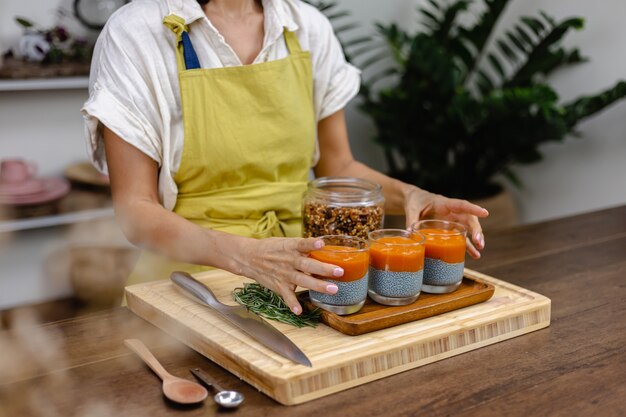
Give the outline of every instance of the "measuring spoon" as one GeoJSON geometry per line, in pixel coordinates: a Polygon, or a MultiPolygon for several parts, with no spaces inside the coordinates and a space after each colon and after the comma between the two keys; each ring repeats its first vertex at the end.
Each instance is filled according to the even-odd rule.
{"type": "Polygon", "coordinates": [[[205,373],[205,372],[198,368],[194,368],[189,371],[207,386],[215,391],[214,401],[219,405],[225,408],[236,408],[244,401],[244,395],[237,391],[225,390],[221,387],[205,373]]]}

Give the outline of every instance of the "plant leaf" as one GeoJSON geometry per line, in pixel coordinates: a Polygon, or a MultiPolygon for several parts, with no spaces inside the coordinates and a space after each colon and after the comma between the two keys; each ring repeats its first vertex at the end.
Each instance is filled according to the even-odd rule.
{"type": "Polygon", "coordinates": [[[382,51],[384,52],[375,55],[369,58],[360,64],[359,66],[361,70],[365,70],[366,69],[372,65],[384,60],[385,59],[390,57],[389,52],[387,51],[382,51]]]}
{"type": "Polygon", "coordinates": [[[515,53],[508,45],[508,44],[501,39],[497,39],[496,42],[499,48],[503,55],[507,57],[513,64],[519,62],[518,56],[515,53]]]}
{"type": "Polygon", "coordinates": [[[435,9],[437,10],[441,10],[441,7],[437,1],[433,0],[427,0],[430,5],[435,9]]]}
{"type": "Polygon", "coordinates": [[[518,39],[520,39],[527,49],[531,49],[534,45],[534,43],[532,39],[528,34],[521,26],[517,25],[514,26],[515,31],[518,36],[518,39]]]}
{"type": "Polygon", "coordinates": [[[506,34],[507,38],[514,44],[519,51],[525,54],[528,49],[527,49],[519,38],[511,31],[507,31],[506,34]]]}
{"type": "Polygon", "coordinates": [[[340,11],[333,14],[326,14],[326,17],[330,20],[332,21],[335,20],[345,17],[347,17],[351,15],[350,12],[343,10],[345,11],[340,11]]]}
{"type": "Polygon", "coordinates": [[[533,17],[527,16],[523,16],[522,18],[521,16],[521,21],[529,28],[534,32],[538,38],[545,29],[545,27],[541,21],[533,17]]]}
{"type": "Polygon", "coordinates": [[[15,21],[20,25],[25,28],[30,28],[34,26],[34,24],[29,20],[25,18],[21,17],[15,17],[15,21]]]}
{"type": "Polygon", "coordinates": [[[506,6],[510,0],[485,0],[486,9],[477,20],[475,24],[468,28],[459,28],[458,37],[466,40],[473,44],[475,48],[474,63],[468,67],[467,73],[463,76],[462,81],[464,83],[468,80],[472,73],[476,69],[485,48],[487,41],[506,6]]]}
{"type": "Polygon", "coordinates": [[[442,17],[434,29],[433,34],[443,45],[450,43],[450,33],[455,26],[455,22],[459,13],[466,10],[469,5],[469,1],[465,0],[458,0],[442,11],[442,17]]]}
{"type": "Polygon", "coordinates": [[[506,77],[506,74],[500,62],[497,58],[493,53],[489,53],[487,57],[492,66],[498,74],[503,81],[506,77]]]}
{"type": "Polygon", "coordinates": [[[518,69],[508,82],[504,83],[506,87],[523,86],[528,85],[536,74],[541,74],[546,75],[561,65],[569,62],[571,57],[572,62],[576,62],[576,59],[580,57],[576,52],[568,53],[563,48],[554,49],[553,46],[557,44],[569,30],[574,29],[578,30],[583,27],[584,23],[583,19],[579,18],[571,18],[563,21],[558,24],[549,31],[545,32],[536,44],[532,44],[532,49],[528,54],[524,63],[518,69]]]}
{"type": "Polygon", "coordinates": [[[490,78],[485,72],[481,70],[476,70],[477,78],[477,85],[483,96],[487,94],[494,89],[494,83],[490,78]]]}
{"type": "Polygon", "coordinates": [[[466,28],[461,32],[461,36],[473,43],[476,48],[479,52],[483,49],[493,29],[509,0],[485,0],[486,5],[486,9],[478,19],[476,24],[470,28],[466,28]]]}
{"type": "Polygon", "coordinates": [[[377,25],[378,30],[385,40],[391,51],[391,54],[394,60],[399,64],[403,66],[405,65],[405,55],[410,46],[410,41],[408,35],[400,30],[396,24],[392,24],[388,26],[377,25]]]}
{"type": "Polygon", "coordinates": [[[344,48],[347,48],[369,42],[373,39],[372,38],[368,36],[369,37],[363,37],[355,38],[342,42],[344,48]]]}
{"type": "Polygon", "coordinates": [[[367,83],[370,87],[380,81],[393,75],[397,75],[399,71],[398,70],[398,69],[394,67],[390,67],[375,74],[371,76],[367,79],[367,83]]]}
{"type": "Polygon", "coordinates": [[[595,95],[581,97],[565,105],[564,106],[568,126],[572,127],[582,120],[600,111],[626,96],[626,82],[620,80],[617,84],[610,88],[595,95]]]}
{"type": "Polygon", "coordinates": [[[353,49],[350,51],[351,55],[360,57],[366,54],[368,54],[388,47],[389,46],[383,43],[378,43],[376,44],[370,44],[362,46],[358,48],[353,49]]]}
{"type": "Polygon", "coordinates": [[[451,43],[448,48],[451,54],[457,57],[464,65],[467,72],[473,67],[474,62],[474,58],[472,53],[467,46],[463,40],[459,39],[451,43]]]}
{"type": "Polygon", "coordinates": [[[552,27],[556,26],[556,21],[550,16],[542,10],[540,10],[539,13],[552,27]]]}
{"type": "Polygon", "coordinates": [[[329,3],[319,2],[316,6],[321,12],[325,12],[337,6],[337,4],[335,3],[329,3]]]}
{"type": "Polygon", "coordinates": [[[356,28],[359,27],[359,24],[355,23],[350,23],[335,28],[335,33],[338,35],[342,33],[356,28]]]}
{"type": "Polygon", "coordinates": [[[440,19],[433,13],[426,8],[422,8],[418,11],[425,17],[436,25],[435,27],[437,27],[440,23],[440,19]]]}

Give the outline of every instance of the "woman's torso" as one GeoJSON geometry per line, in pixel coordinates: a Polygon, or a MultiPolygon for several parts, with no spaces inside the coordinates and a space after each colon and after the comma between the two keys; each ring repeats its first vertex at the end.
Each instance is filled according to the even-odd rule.
{"type": "MultiPolygon", "coordinates": [[[[105,65],[98,70],[126,71],[129,78],[121,80],[114,76],[115,85],[109,85],[105,88],[132,92],[138,97],[149,97],[143,101],[130,97],[128,107],[137,106],[137,124],[145,130],[146,143],[137,146],[160,163],[159,194],[165,207],[171,210],[174,206],[178,189],[174,177],[180,165],[184,141],[184,130],[181,115],[181,105],[173,35],[161,24],[164,15],[173,12],[184,18],[190,27],[190,36],[203,68],[231,67],[242,65],[238,57],[208,20],[195,0],[135,0],[120,11],[111,20],[105,29],[109,34],[104,33],[94,55],[94,67],[98,69],[100,61],[105,65]],[[124,39],[123,54],[133,56],[132,62],[121,62],[120,68],[112,68],[117,63],[108,51],[115,50],[115,39],[124,39]],[[133,78],[138,78],[140,82],[133,82],[133,78]]],[[[311,51],[313,71],[313,98],[316,121],[328,114],[330,106],[338,106],[337,111],[358,89],[358,71],[347,64],[332,46],[336,41],[327,21],[319,12],[308,5],[296,1],[264,0],[265,42],[254,63],[283,59],[289,54],[282,35],[284,28],[295,31],[303,49],[311,51]],[[337,75],[337,65],[344,69],[346,80],[330,80],[337,75]],[[339,92],[334,84],[342,84],[339,92]]],[[[107,83],[107,77],[92,73],[92,89],[98,89],[98,82],[107,83]]],[[[318,158],[316,151],[312,163],[318,158]]]]}

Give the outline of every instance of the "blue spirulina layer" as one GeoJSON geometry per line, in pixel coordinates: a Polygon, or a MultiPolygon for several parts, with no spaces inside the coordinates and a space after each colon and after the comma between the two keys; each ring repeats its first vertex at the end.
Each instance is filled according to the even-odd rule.
{"type": "Polygon", "coordinates": [[[438,259],[430,258],[425,258],[423,284],[427,285],[444,286],[454,284],[462,280],[464,271],[464,262],[458,263],[447,263],[438,259]]]}
{"type": "Polygon", "coordinates": [[[311,299],[328,305],[345,306],[351,306],[359,303],[367,298],[368,282],[368,274],[366,273],[363,277],[357,280],[347,282],[325,279],[326,282],[338,285],[338,291],[335,295],[324,294],[313,290],[309,290],[309,295],[311,299]]]}
{"type": "Polygon", "coordinates": [[[420,292],[423,278],[423,270],[412,272],[398,272],[381,270],[370,267],[369,272],[370,277],[369,288],[377,294],[386,297],[394,297],[401,298],[414,296],[420,292]]]}

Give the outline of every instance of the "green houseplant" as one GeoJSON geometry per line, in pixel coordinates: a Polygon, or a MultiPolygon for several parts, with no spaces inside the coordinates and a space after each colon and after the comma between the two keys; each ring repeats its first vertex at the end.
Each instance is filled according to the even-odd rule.
{"type": "Polygon", "coordinates": [[[540,145],[552,141],[561,141],[573,131],[579,122],[626,96],[626,83],[622,82],[596,95],[581,97],[566,103],[560,103],[558,95],[546,80],[557,68],[585,61],[578,50],[560,47],[561,39],[571,30],[580,30],[585,22],[578,17],[557,21],[542,12],[535,16],[524,16],[502,36],[489,42],[493,30],[509,0],[482,0],[483,11],[471,25],[460,24],[461,16],[467,12],[473,0],[428,0],[426,6],[419,10],[424,29],[412,34],[404,31],[395,24],[377,25],[378,38],[357,49],[346,48],[353,61],[363,68],[374,66],[378,68],[374,75],[364,80],[360,94],[363,100],[361,108],[374,122],[377,130],[375,141],[383,147],[390,175],[429,190],[450,196],[474,199],[489,197],[502,189],[497,180],[501,175],[517,186],[521,185],[514,171],[515,164],[528,164],[541,160],[540,145]],[[385,58],[392,57],[392,65],[383,65],[385,58]]]}

